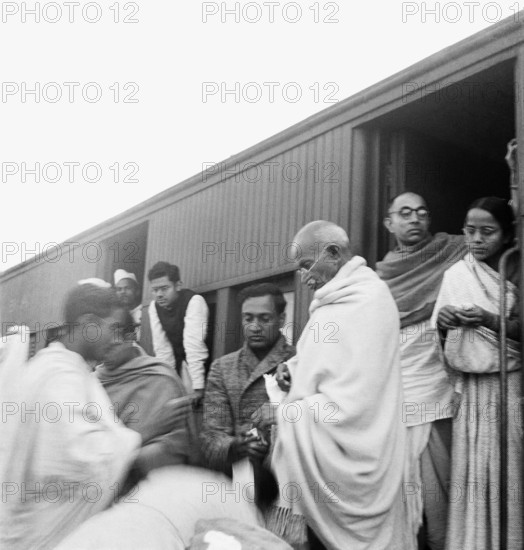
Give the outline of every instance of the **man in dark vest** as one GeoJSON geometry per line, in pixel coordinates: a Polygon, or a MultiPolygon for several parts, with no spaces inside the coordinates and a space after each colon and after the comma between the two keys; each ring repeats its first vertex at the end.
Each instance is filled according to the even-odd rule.
{"type": "Polygon", "coordinates": [[[195,394],[195,400],[199,403],[203,397],[205,380],[205,365],[208,355],[208,351],[205,341],[208,319],[208,307],[203,297],[188,289],[182,288],[179,269],[176,265],[161,261],[156,263],[148,272],[148,278],[151,284],[154,299],[149,306],[149,318],[151,329],[152,344],[155,356],[165,363],[176,369],[188,391],[195,394]]]}

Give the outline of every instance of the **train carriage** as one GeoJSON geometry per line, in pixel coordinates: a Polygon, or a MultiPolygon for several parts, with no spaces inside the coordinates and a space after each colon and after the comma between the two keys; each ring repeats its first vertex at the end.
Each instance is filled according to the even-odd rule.
{"type": "MultiPolygon", "coordinates": [[[[424,195],[432,208],[432,230],[459,233],[467,204],[475,197],[493,194],[509,198],[508,173],[504,160],[506,143],[514,137],[524,144],[524,11],[520,13],[441,51],[367,89],[218,164],[205,164],[201,173],[60,244],[46,247],[39,255],[0,274],[0,319],[3,333],[11,323],[30,326],[33,352],[43,346],[61,322],[60,311],[64,291],[79,279],[96,276],[109,281],[115,269],[122,268],[135,273],[142,289],[142,307],[149,305],[150,291],[145,275],[148,267],[160,259],[180,265],[185,285],[204,295],[210,307],[212,352],[214,358],[239,347],[240,325],[235,297],[248,284],[270,280],[280,285],[288,300],[286,334],[290,340],[296,339],[304,322],[311,297],[295,277],[293,235],[304,224],[315,219],[329,219],[347,229],[356,252],[366,257],[371,267],[393,245],[381,222],[389,199],[406,188],[424,195]]],[[[523,166],[524,148],[519,147],[519,165],[523,166]]],[[[14,249],[4,246],[4,256],[14,249]]]]}
{"type": "MultiPolygon", "coordinates": [[[[282,288],[288,302],[285,336],[295,342],[306,319],[312,293],[300,285],[293,262],[298,250],[291,239],[300,227],[315,219],[330,220],[347,229],[355,252],[365,257],[372,267],[394,244],[381,222],[390,198],[407,189],[424,195],[432,211],[432,231],[460,232],[467,205],[476,197],[494,195],[509,198],[509,174],[504,159],[508,140],[518,138],[518,166],[524,165],[524,11],[520,13],[441,51],[359,93],[218,164],[205,164],[201,173],[60,244],[45,247],[40,254],[0,274],[0,319],[4,335],[11,325],[27,324],[31,334],[31,355],[47,344],[62,324],[61,309],[65,291],[81,278],[98,277],[109,281],[118,267],[136,274],[142,291],[142,308],[147,308],[151,299],[146,270],[160,259],[179,265],[185,285],[202,294],[210,307],[210,343],[213,359],[238,348],[241,340],[240,320],[236,297],[243,286],[269,280],[282,288]]],[[[523,243],[524,180],[522,167],[516,179],[520,186],[518,242],[523,243]]],[[[332,338],[332,327],[319,327],[318,338],[332,338]]],[[[3,243],[3,257],[17,249],[13,243],[3,243]]],[[[524,288],[524,270],[521,264],[521,288],[524,288]]]]}

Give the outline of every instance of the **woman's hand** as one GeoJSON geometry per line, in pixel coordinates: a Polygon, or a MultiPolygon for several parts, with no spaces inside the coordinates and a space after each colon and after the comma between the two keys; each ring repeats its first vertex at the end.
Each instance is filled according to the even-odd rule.
{"type": "Polygon", "coordinates": [[[440,309],[437,320],[437,323],[440,328],[447,330],[457,327],[461,324],[456,314],[458,308],[450,305],[446,305],[440,309]]]}
{"type": "Polygon", "coordinates": [[[480,306],[473,305],[466,308],[459,308],[455,313],[456,318],[457,318],[462,326],[473,327],[485,326],[491,329],[494,324],[497,324],[496,316],[480,307],[480,306]]]}

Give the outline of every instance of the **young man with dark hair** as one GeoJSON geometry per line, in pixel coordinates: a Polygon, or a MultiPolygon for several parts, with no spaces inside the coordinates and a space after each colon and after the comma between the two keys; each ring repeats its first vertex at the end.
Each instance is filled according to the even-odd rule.
{"type": "Polygon", "coordinates": [[[211,468],[231,475],[233,463],[248,456],[255,461],[261,461],[267,452],[267,444],[255,435],[249,433],[251,426],[251,414],[269,400],[265,386],[264,375],[277,369],[278,364],[292,357],[295,353],[294,348],[287,344],[280,330],[284,326],[286,302],[280,289],[273,284],[266,283],[247,287],[239,294],[245,343],[241,349],[218,359],[212,364],[208,379],[204,402],[204,418],[201,436],[202,448],[207,465],[211,468]]]}
{"type": "Polygon", "coordinates": [[[238,297],[239,304],[241,305],[249,298],[264,296],[272,296],[277,315],[284,313],[286,306],[286,301],[281,290],[273,284],[269,283],[261,283],[250,286],[240,291],[238,297]]]}
{"type": "MultiPolygon", "coordinates": [[[[2,451],[0,455],[0,478],[10,486],[3,492],[3,502],[0,508],[0,547],[21,550],[29,548],[53,548],[77,526],[113,502],[133,463],[139,454],[141,438],[137,432],[126,428],[120,421],[103,388],[91,371],[88,362],[98,363],[122,346],[122,327],[119,321],[119,308],[114,291],[103,281],[91,280],[72,289],[67,296],[64,310],[65,331],[62,337],[41,351],[22,368],[8,388],[1,388],[2,403],[9,402],[14,413],[5,418],[1,425],[2,451]]],[[[180,412],[167,407],[158,414],[154,425],[155,433],[167,433],[181,423],[180,412]]],[[[144,438],[152,437],[145,432],[144,438]]]]}
{"type": "Polygon", "coordinates": [[[182,283],[178,266],[164,262],[158,262],[148,271],[148,276],[154,297],[148,309],[153,351],[155,356],[168,365],[176,369],[189,393],[194,393],[196,405],[200,402],[203,396],[205,381],[205,363],[209,354],[205,341],[209,313],[207,305],[203,297],[188,289],[182,288],[182,283]]]}

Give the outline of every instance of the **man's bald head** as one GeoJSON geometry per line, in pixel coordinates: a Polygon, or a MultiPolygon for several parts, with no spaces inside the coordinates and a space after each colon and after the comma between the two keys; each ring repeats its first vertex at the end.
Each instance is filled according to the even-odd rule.
{"type": "Polygon", "coordinates": [[[416,200],[420,204],[427,207],[427,204],[424,198],[420,195],[413,192],[403,192],[391,200],[388,206],[388,213],[392,211],[398,210],[399,204],[403,203],[405,199],[409,199],[416,200]]]}
{"type": "Polygon", "coordinates": [[[316,290],[321,287],[334,277],[341,267],[352,257],[348,235],[342,228],[332,222],[319,220],[310,223],[303,227],[295,236],[294,241],[298,248],[297,267],[301,270],[303,282],[307,284],[309,288],[316,290]]]}
{"type": "Polygon", "coordinates": [[[294,242],[317,243],[317,247],[321,248],[331,244],[337,244],[345,253],[350,254],[350,243],[347,233],[339,226],[331,222],[321,220],[317,220],[309,223],[299,230],[295,237],[294,242]]]}

